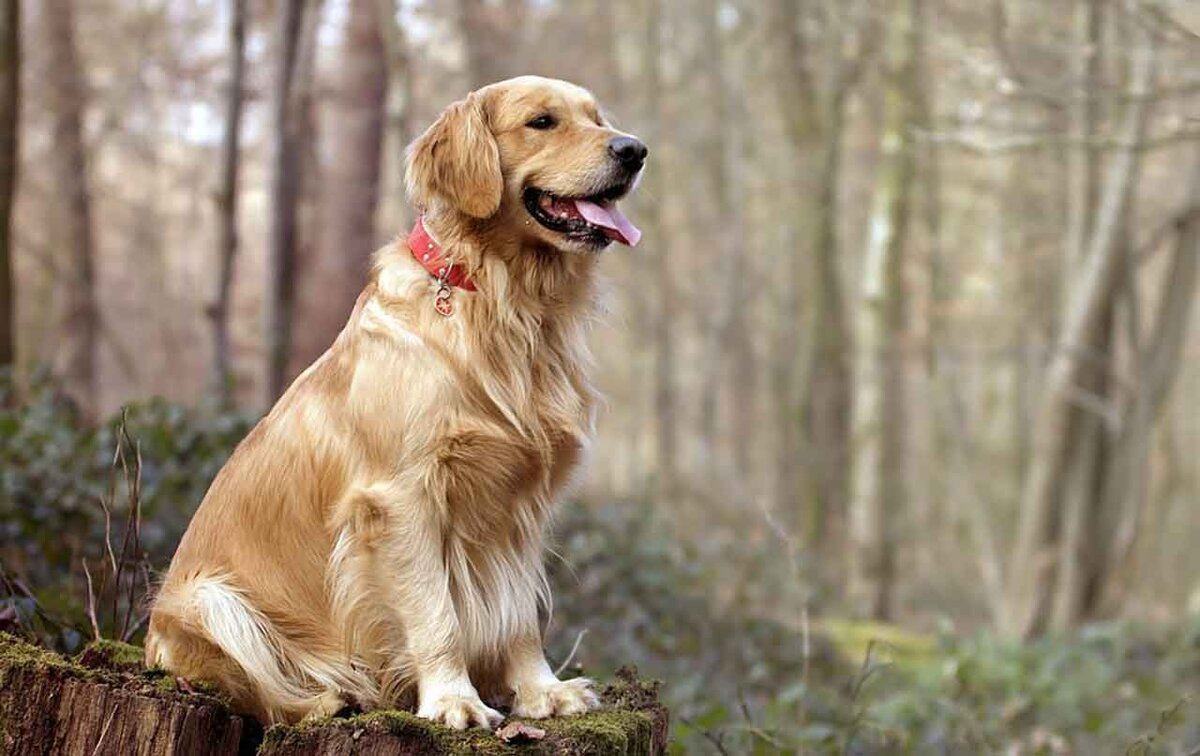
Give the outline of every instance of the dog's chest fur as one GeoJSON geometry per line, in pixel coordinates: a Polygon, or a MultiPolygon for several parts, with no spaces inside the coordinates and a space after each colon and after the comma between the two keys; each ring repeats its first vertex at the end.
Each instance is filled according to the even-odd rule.
{"type": "Polygon", "coordinates": [[[444,554],[468,652],[472,658],[490,658],[519,630],[521,616],[536,616],[538,606],[549,602],[542,560],[544,528],[553,505],[562,496],[591,438],[595,399],[584,373],[588,359],[577,334],[557,332],[558,324],[531,329],[477,331],[465,341],[457,363],[455,387],[458,397],[434,456],[434,483],[445,492],[444,554]]]}
{"type": "Polygon", "coordinates": [[[568,483],[592,434],[594,396],[584,372],[588,358],[573,345],[581,340],[560,332],[561,323],[532,328],[497,329],[468,338],[460,375],[464,384],[461,407],[437,453],[438,464],[447,474],[447,502],[454,526],[469,537],[484,535],[479,529],[520,537],[534,534],[513,532],[541,527],[550,506],[568,483]]]}

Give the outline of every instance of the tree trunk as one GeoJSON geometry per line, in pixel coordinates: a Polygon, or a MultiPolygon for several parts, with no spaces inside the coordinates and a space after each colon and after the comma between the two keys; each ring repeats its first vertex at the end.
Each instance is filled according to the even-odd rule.
{"type": "Polygon", "coordinates": [[[1176,243],[1172,260],[1164,280],[1163,290],[1147,348],[1138,357],[1139,370],[1135,390],[1130,393],[1121,433],[1112,453],[1112,464],[1102,493],[1105,511],[1115,513],[1112,531],[1103,535],[1107,538],[1106,560],[1095,568],[1093,594],[1096,611],[1114,610],[1131,583],[1131,556],[1140,530],[1149,484],[1149,460],[1155,425],[1181,365],[1186,336],[1200,279],[1200,150],[1197,150],[1185,208],[1175,219],[1176,243]]]}
{"type": "Polygon", "coordinates": [[[245,49],[246,0],[232,0],[229,31],[230,76],[226,95],[225,130],[221,150],[221,174],[217,198],[218,226],[218,280],[217,297],[211,312],[214,342],[213,369],[213,389],[216,397],[223,406],[230,407],[234,402],[234,382],[229,327],[231,301],[235,263],[238,247],[238,183],[245,49]]]}
{"type": "MultiPolygon", "coordinates": [[[[845,97],[854,84],[856,63],[846,59],[844,48],[847,40],[846,11],[838,2],[825,2],[819,85],[814,82],[803,32],[802,5],[791,0],[777,0],[771,13],[772,37],[777,38],[782,64],[779,76],[787,133],[798,158],[809,164],[798,169],[799,175],[814,176],[817,185],[796,190],[797,237],[803,239],[803,248],[794,254],[804,259],[786,284],[795,290],[788,299],[804,297],[808,306],[807,337],[801,344],[779,344],[798,357],[795,364],[784,368],[792,377],[780,377],[779,386],[787,391],[780,417],[782,424],[778,474],[782,496],[801,505],[812,502],[808,516],[796,511],[792,523],[803,523],[809,544],[827,554],[838,549],[849,488],[851,403],[850,354],[851,342],[844,309],[837,223],[845,97]],[[812,497],[807,501],[800,490],[800,468],[811,482],[812,497]]],[[[787,324],[788,331],[796,332],[794,323],[787,324]]]]}
{"type": "Polygon", "coordinates": [[[271,175],[269,192],[272,216],[269,237],[265,315],[265,340],[267,345],[266,404],[271,405],[284,389],[291,344],[297,241],[297,203],[299,184],[299,170],[297,129],[298,123],[293,93],[296,80],[299,45],[306,6],[305,0],[282,0],[278,13],[275,39],[277,62],[272,96],[271,175]]]}
{"type": "MultiPolygon", "coordinates": [[[[811,274],[801,238],[814,216],[812,191],[790,184],[780,187],[781,191],[796,198],[794,206],[782,205],[790,219],[782,228],[782,266],[779,297],[773,315],[773,351],[776,356],[772,369],[771,380],[776,428],[773,467],[773,498],[787,525],[800,531],[805,521],[802,491],[805,467],[803,456],[803,407],[811,364],[812,350],[802,339],[814,336],[797,327],[803,316],[802,303],[811,286],[811,274]]],[[[812,160],[815,141],[820,134],[819,109],[809,66],[800,15],[801,4],[792,0],[774,0],[764,18],[767,43],[774,58],[771,76],[776,85],[792,160],[796,161],[795,175],[803,177],[817,174],[812,160]]]]}
{"type": "Polygon", "coordinates": [[[1131,90],[1135,95],[1128,105],[1116,138],[1120,146],[1111,159],[1093,229],[1081,270],[1067,274],[1076,282],[1070,297],[1058,348],[1051,361],[1032,437],[1032,456],[1023,487],[1016,539],[1006,587],[1005,615],[1001,629],[1008,635],[1023,637],[1043,631],[1050,619],[1057,547],[1056,542],[1065,479],[1069,468],[1074,412],[1074,396],[1088,362],[1087,346],[1095,342],[1102,329],[1114,295],[1118,277],[1125,268],[1121,236],[1139,160],[1137,145],[1143,138],[1148,112],[1145,96],[1152,82],[1154,54],[1148,31],[1139,27],[1132,57],[1131,90]]]}
{"type": "MultiPolygon", "coordinates": [[[[726,316],[726,310],[735,304],[725,300],[728,290],[724,285],[732,271],[730,264],[732,257],[731,242],[735,241],[729,232],[730,214],[725,117],[728,97],[723,77],[724,49],[718,15],[720,11],[718,0],[704,0],[698,7],[700,40],[704,63],[702,74],[705,86],[714,106],[703,125],[703,138],[700,146],[708,191],[716,209],[705,227],[715,243],[716,261],[708,268],[713,277],[708,289],[714,292],[714,301],[701,314],[704,348],[704,368],[699,391],[700,415],[700,435],[709,455],[717,458],[719,406],[723,336],[722,323],[726,316]]],[[[691,221],[700,225],[705,220],[698,216],[691,221]]]]}
{"type": "MultiPolygon", "coordinates": [[[[844,306],[840,240],[838,233],[838,201],[841,185],[845,103],[861,69],[861,60],[847,60],[844,49],[848,35],[846,9],[839,0],[829,0],[824,4],[826,26],[823,36],[823,83],[815,104],[819,107],[820,131],[818,143],[817,186],[811,224],[811,268],[807,273],[811,280],[810,299],[812,315],[807,364],[811,370],[802,407],[805,437],[811,451],[807,458],[815,496],[809,543],[826,555],[836,554],[844,542],[846,509],[849,496],[851,462],[852,344],[844,306]]],[[[859,32],[865,34],[870,22],[863,22],[859,32]]],[[[858,56],[867,54],[860,41],[858,56]]]]}
{"type": "Polygon", "coordinates": [[[473,90],[490,83],[516,75],[520,72],[516,55],[521,48],[519,33],[525,26],[524,20],[528,11],[527,0],[504,0],[495,4],[480,0],[458,0],[459,25],[463,37],[469,88],[473,90]]]}
{"type": "MultiPolygon", "coordinates": [[[[951,449],[951,434],[938,407],[939,399],[954,390],[951,377],[943,364],[943,350],[949,345],[946,310],[950,302],[950,280],[942,243],[942,182],[941,147],[932,141],[927,141],[918,152],[916,181],[921,187],[921,226],[925,236],[926,288],[928,299],[925,316],[926,329],[924,358],[927,386],[932,400],[925,403],[925,409],[930,459],[945,460],[963,449],[951,449]]],[[[926,476],[926,489],[919,497],[913,513],[914,526],[928,535],[915,543],[914,568],[921,574],[936,574],[939,550],[947,543],[956,541],[956,523],[949,502],[949,480],[966,473],[961,469],[952,469],[946,465],[926,476]]],[[[921,131],[932,132],[935,128],[937,109],[936,79],[926,44],[931,28],[929,14],[925,13],[916,32],[918,36],[915,70],[920,92],[917,121],[921,131]]]]}
{"type": "MultiPolygon", "coordinates": [[[[1097,130],[1096,96],[1101,64],[1102,4],[1096,0],[1076,0],[1074,23],[1075,43],[1072,58],[1072,85],[1068,133],[1074,143],[1067,152],[1067,226],[1063,286],[1073,279],[1070,273],[1083,263],[1096,212],[1096,198],[1099,152],[1087,143],[1097,130]]],[[[1104,459],[1109,443],[1106,420],[1095,412],[1078,407],[1073,410],[1070,472],[1064,486],[1062,516],[1053,625],[1063,631],[1076,624],[1082,613],[1089,531],[1095,504],[1100,500],[1099,483],[1104,474],[1104,459]]],[[[1088,363],[1080,369],[1081,389],[1101,402],[1108,394],[1107,372],[1113,368],[1113,306],[1111,302],[1102,320],[1106,323],[1080,357],[1088,363]]]]}
{"type": "MultiPolygon", "coordinates": [[[[656,245],[652,267],[653,285],[659,305],[653,321],[654,367],[654,404],[656,424],[657,493],[660,499],[668,499],[678,494],[678,421],[676,408],[674,322],[675,310],[670,247],[663,228],[663,209],[659,187],[664,186],[658,177],[663,168],[650,166],[643,183],[648,184],[643,193],[650,199],[647,216],[649,223],[648,241],[656,245]]],[[[644,67],[646,123],[652,127],[646,141],[652,146],[663,131],[662,100],[664,94],[661,84],[661,0],[645,0],[645,28],[644,67]]]]}
{"type": "Polygon", "coordinates": [[[411,106],[414,76],[410,58],[409,43],[404,30],[397,20],[397,0],[378,0],[381,33],[387,65],[387,86],[382,163],[384,167],[380,180],[380,204],[375,225],[387,235],[406,232],[414,218],[406,201],[403,178],[404,149],[412,139],[411,106]]]}
{"type": "Polygon", "coordinates": [[[844,118],[844,91],[840,87],[826,96],[820,151],[816,214],[813,225],[813,284],[811,288],[812,323],[809,364],[811,372],[803,408],[805,432],[810,449],[809,462],[816,495],[814,516],[808,541],[826,554],[835,552],[842,540],[851,466],[851,340],[848,333],[843,301],[837,220],[844,118]]]}
{"type": "Polygon", "coordinates": [[[313,254],[305,255],[299,270],[296,318],[298,325],[293,348],[295,363],[301,370],[322,354],[342,329],[366,280],[372,254],[376,248],[375,215],[378,204],[387,90],[388,63],[380,23],[378,0],[350,0],[339,57],[338,74],[332,95],[334,107],[330,129],[331,159],[320,185],[322,207],[319,243],[313,254]]]}
{"type": "MultiPolygon", "coordinates": [[[[1072,85],[1068,113],[1068,132],[1072,143],[1067,152],[1067,228],[1066,251],[1064,258],[1065,270],[1073,270],[1082,263],[1095,216],[1100,158],[1098,151],[1087,142],[1094,137],[1097,126],[1097,97],[1101,63],[1103,4],[1102,0],[1075,0],[1074,19],[1074,47],[1071,62],[1072,85]]],[[[1069,275],[1063,275],[1064,282],[1071,280],[1069,275]]]]}
{"type": "Polygon", "coordinates": [[[15,362],[16,340],[16,315],[11,221],[13,204],[18,177],[21,56],[20,33],[20,0],[2,0],[0,7],[0,368],[12,366],[15,362]]]}
{"type": "Polygon", "coordinates": [[[62,345],[57,365],[65,388],[87,415],[94,410],[97,397],[95,351],[98,332],[98,314],[95,297],[94,248],[88,162],[82,133],[87,91],[75,41],[75,0],[45,0],[39,12],[48,82],[44,89],[52,122],[52,144],[48,158],[53,175],[60,219],[58,226],[66,253],[63,274],[66,280],[64,317],[62,325],[62,345]]]}
{"type": "Polygon", "coordinates": [[[717,212],[710,228],[717,245],[711,290],[714,294],[713,306],[707,310],[705,370],[701,388],[701,433],[711,459],[721,459],[724,455],[720,447],[719,420],[722,395],[729,396],[734,475],[743,480],[749,475],[750,455],[753,449],[752,426],[754,415],[754,377],[756,370],[752,339],[747,338],[746,325],[745,260],[739,173],[739,161],[732,155],[735,135],[727,128],[732,96],[725,72],[730,60],[720,24],[720,2],[707,0],[703,5],[701,23],[705,56],[705,81],[715,103],[711,121],[706,126],[707,176],[717,212]]]}
{"type": "Polygon", "coordinates": [[[889,14],[885,52],[884,115],[879,174],[873,202],[863,278],[862,303],[859,319],[853,417],[854,451],[851,503],[852,548],[849,569],[851,594],[863,613],[877,619],[891,619],[895,578],[895,522],[906,505],[904,465],[905,417],[904,358],[906,338],[906,288],[904,280],[905,245],[915,160],[912,130],[919,110],[915,64],[917,33],[921,10],[920,0],[894,0],[889,14]]]}
{"type": "MultiPolygon", "coordinates": [[[[106,655],[85,653],[77,660],[69,660],[0,632],[0,720],[4,725],[0,746],[6,753],[27,755],[84,754],[103,756],[188,754],[222,756],[253,752],[262,730],[254,720],[230,714],[214,696],[180,693],[174,679],[159,672],[144,672],[136,661],[113,665],[106,655]]],[[[118,644],[129,656],[141,650],[118,644]]]]}

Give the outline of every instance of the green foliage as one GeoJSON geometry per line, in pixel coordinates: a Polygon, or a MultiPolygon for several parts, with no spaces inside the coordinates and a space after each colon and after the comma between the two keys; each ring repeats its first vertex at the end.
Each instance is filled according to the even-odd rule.
{"type": "Polygon", "coordinates": [[[877,623],[828,620],[814,623],[807,666],[800,632],[756,615],[744,606],[719,605],[711,593],[718,562],[699,560],[663,530],[647,507],[613,505],[591,509],[571,504],[556,529],[560,536],[557,548],[571,563],[551,562],[556,604],[549,645],[552,658],[566,658],[580,630],[589,630],[576,656],[586,672],[605,677],[617,664],[636,663],[645,676],[666,680],[662,695],[672,712],[674,747],[679,753],[1000,753],[1120,753],[1153,754],[1189,753],[1200,741],[1200,625],[1166,630],[1115,624],[1089,626],[1073,634],[1020,644],[983,633],[968,637],[924,635],[877,623]]]}
{"type": "Polygon", "coordinates": [[[1067,637],[1051,637],[1025,644],[1003,641],[986,634],[960,640],[945,638],[941,652],[925,663],[882,673],[865,700],[867,720],[911,748],[941,747],[946,744],[977,750],[998,750],[1017,740],[1030,751],[1055,750],[1061,743],[1082,754],[1110,751],[1115,743],[1126,745],[1157,729],[1162,715],[1173,710],[1190,718],[1194,726],[1158,732],[1160,745],[1165,735],[1179,745],[1200,743],[1200,710],[1190,698],[1196,693],[1196,645],[1183,633],[1161,633],[1114,624],[1088,627],[1067,637]]]}
{"type": "Polygon", "coordinates": [[[1200,743],[1200,649],[1192,632],[1169,632],[1113,624],[1088,627],[1072,635],[1019,644],[984,634],[964,639],[942,638],[931,655],[895,661],[884,643],[872,647],[871,657],[851,679],[816,690],[787,684],[764,706],[733,715],[727,707],[714,707],[712,716],[683,725],[676,734],[698,750],[719,740],[728,752],[903,753],[1119,753],[1158,754],[1192,753],[1200,743]],[[824,708],[804,704],[813,695],[835,704],[824,708]]]}
{"type": "MultiPolygon", "coordinates": [[[[35,588],[42,612],[67,625],[83,627],[82,608],[86,590],[79,561],[84,557],[99,561],[103,555],[106,524],[102,500],[111,508],[111,532],[115,551],[119,551],[131,499],[122,472],[114,467],[121,413],[93,427],[81,421],[71,401],[44,375],[35,376],[28,386],[18,386],[7,372],[0,372],[0,566],[11,581],[35,588]]],[[[186,409],[158,399],[126,407],[127,428],[141,455],[140,498],[142,510],[141,545],[153,566],[164,567],[209,483],[254,420],[245,414],[211,412],[210,408],[186,409]]],[[[35,624],[37,612],[32,601],[10,585],[0,603],[29,624],[35,624]]],[[[69,629],[55,637],[42,638],[65,650],[75,651],[82,637],[69,629]]]]}
{"type": "Polygon", "coordinates": [[[581,632],[588,631],[575,658],[579,671],[604,677],[623,664],[636,664],[643,676],[665,680],[661,696],[671,710],[675,738],[689,752],[713,747],[703,734],[719,730],[729,742],[747,746],[756,739],[773,738],[761,725],[763,716],[832,716],[837,701],[836,686],[853,675],[855,667],[839,658],[826,637],[810,637],[807,663],[802,634],[740,607],[716,603],[711,592],[723,563],[702,557],[666,534],[650,508],[632,504],[612,504],[592,508],[570,503],[554,529],[559,538],[554,550],[564,557],[550,561],[555,604],[547,651],[552,659],[565,659],[581,632]]]}

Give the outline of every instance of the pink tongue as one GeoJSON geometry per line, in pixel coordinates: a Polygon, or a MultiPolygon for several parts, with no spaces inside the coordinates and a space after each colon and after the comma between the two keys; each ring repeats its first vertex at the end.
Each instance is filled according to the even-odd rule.
{"type": "Polygon", "coordinates": [[[594,225],[599,226],[607,230],[610,237],[631,247],[637,245],[642,235],[641,231],[613,204],[603,206],[589,201],[576,199],[574,202],[576,209],[585,220],[594,225]]]}

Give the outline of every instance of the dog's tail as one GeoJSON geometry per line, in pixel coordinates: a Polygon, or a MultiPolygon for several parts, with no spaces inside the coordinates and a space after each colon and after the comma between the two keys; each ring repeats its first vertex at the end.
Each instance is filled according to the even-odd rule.
{"type": "MultiPolygon", "coordinates": [[[[272,721],[294,720],[296,713],[310,710],[331,681],[315,679],[302,666],[286,660],[297,658],[269,620],[228,580],[218,576],[198,576],[163,591],[155,601],[154,613],[167,621],[174,620],[186,631],[212,644],[237,665],[245,676],[245,685],[251,689],[262,713],[272,721]]],[[[201,670],[188,669],[188,662],[177,657],[169,639],[160,637],[147,644],[147,662],[182,674],[206,677],[201,670]]]]}

